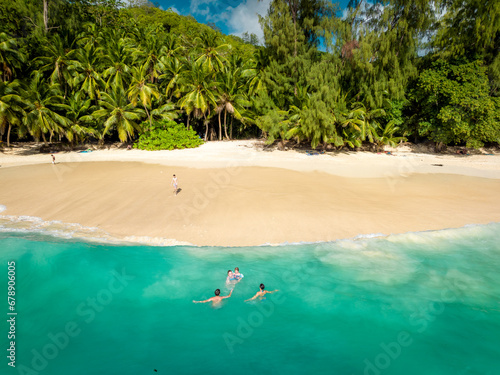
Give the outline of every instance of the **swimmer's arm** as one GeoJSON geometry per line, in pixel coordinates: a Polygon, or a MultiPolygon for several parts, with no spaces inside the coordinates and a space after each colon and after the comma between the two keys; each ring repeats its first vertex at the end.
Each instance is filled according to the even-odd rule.
{"type": "Polygon", "coordinates": [[[202,303],[211,302],[212,298],[202,301],[197,301],[193,300],[193,303],[202,303]]]}
{"type": "Polygon", "coordinates": [[[232,293],[233,290],[231,289],[230,293],[226,296],[220,297],[222,298],[225,299],[223,298],[227,298],[231,297],[232,293]]]}
{"type": "Polygon", "coordinates": [[[272,293],[277,292],[280,290],[276,290],[272,291],[266,291],[266,293],[272,293]]]}
{"type": "Polygon", "coordinates": [[[245,300],[245,302],[253,300],[257,298],[259,294],[258,292],[257,294],[252,297],[252,298],[245,300]]]}

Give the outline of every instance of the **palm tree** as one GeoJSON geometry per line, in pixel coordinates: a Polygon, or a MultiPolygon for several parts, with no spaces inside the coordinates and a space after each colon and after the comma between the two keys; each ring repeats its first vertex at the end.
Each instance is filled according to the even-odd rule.
{"type": "MultiPolygon", "coordinates": [[[[344,114],[344,118],[341,124],[343,128],[351,129],[355,131],[359,140],[361,138],[360,133],[361,135],[363,125],[364,123],[363,118],[364,112],[363,108],[358,107],[344,114]]],[[[352,137],[347,137],[350,138],[352,137]]]]}
{"type": "Polygon", "coordinates": [[[353,104],[354,109],[351,112],[360,120],[360,137],[361,141],[365,141],[368,137],[369,142],[372,143],[377,140],[377,136],[376,129],[380,126],[377,119],[386,115],[385,111],[380,108],[378,109],[368,110],[364,104],[359,102],[353,104]]]}
{"type": "Polygon", "coordinates": [[[3,82],[11,80],[15,73],[15,69],[20,69],[21,63],[25,61],[24,55],[19,51],[16,39],[11,37],[4,32],[0,32],[0,74],[3,82]]]}
{"type": "Polygon", "coordinates": [[[165,58],[169,52],[162,33],[158,33],[157,26],[155,26],[147,31],[142,38],[136,39],[140,41],[140,48],[133,53],[135,57],[139,59],[142,64],[146,65],[146,70],[151,82],[153,83],[157,83],[160,76],[165,68],[165,58]]]}
{"type": "MultiPolygon", "coordinates": [[[[171,121],[175,120],[178,117],[176,107],[173,103],[169,102],[166,103],[161,105],[151,111],[151,116],[155,119],[163,119],[171,121]]],[[[166,97],[164,97],[160,96],[159,102],[161,103],[162,99],[166,97]]]]}
{"type": "Polygon", "coordinates": [[[232,120],[231,123],[230,136],[228,136],[227,131],[226,117],[228,112],[238,120],[242,119],[241,111],[243,110],[245,106],[249,106],[249,102],[242,93],[244,86],[244,82],[241,75],[241,70],[237,68],[233,70],[226,68],[219,76],[218,89],[217,106],[216,110],[218,114],[219,126],[219,140],[222,140],[221,117],[221,113],[224,112],[224,132],[226,139],[232,139],[232,120]]]}
{"type": "Polygon", "coordinates": [[[147,71],[148,71],[148,63],[146,62],[143,66],[137,67],[132,68],[132,81],[129,88],[128,93],[129,99],[134,106],[136,106],[139,100],[143,106],[148,118],[150,123],[150,127],[152,127],[152,122],[150,114],[147,108],[151,106],[153,96],[158,100],[160,95],[156,87],[153,83],[148,82],[149,75],[147,71]]]}
{"type": "Polygon", "coordinates": [[[248,82],[249,92],[251,96],[265,90],[264,77],[264,72],[265,68],[269,65],[269,57],[267,56],[267,52],[263,49],[258,49],[255,53],[253,59],[249,61],[249,67],[245,68],[242,73],[243,77],[248,78],[248,82]]]}
{"type": "Polygon", "coordinates": [[[91,98],[85,99],[83,91],[79,91],[68,97],[66,117],[70,120],[70,129],[77,141],[80,142],[84,140],[87,135],[96,135],[96,130],[86,124],[90,123],[93,119],[89,114],[92,110],[91,98]]]}
{"type": "Polygon", "coordinates": [[[51,71],[50,78],[52,84],[57,83],[63,87],[64,87],[64,97],[66,97],[68,86],[73,88],[74,80],[74,71],[77,66],[79,66],[79,62],[75,58],[75,51],[71,46],[67,47],[68,42],[62,40],[59,34],[55,34],[50,40],[45,38],[43,50],[45,54],[34,60],[37,62],[41,62],[40,72],[51,71]]]}
{"type": "Polygon", "coordinates": [[[399,137],[393,135],[400,129],[395,124],[394,120],[390,120],[383,128],[380,126],[381,133],[377,138],[377,146],[380,150],[384,145],[388,144],[392,147],[396,147],[397,143],[406,141],[406,137],[399,137]]]}
{"type": "Polygon", "coordinates": [[[79,63],[77,68],[78,74],[75,75],[75,86],[80,86],[80,90],[86,93],[91,100],[96,104],[101,90],[104,89],[105,84],[98,71],[99,60],[102,53],[102,47],[96,47],[94,42],[89,42],[76,51],[76,58],[78,59],[79,63]]]}
{"type": "Polygon", "coordinates": [[[135,50],[131,40],[127,38],[119,37],[120,35],[117,31],[113,30],[107,34],[102,36],[100,41],[107,52],[102,59],[104,64],[108,64],[109,67],[102,73],[103,77],[108,78],[107,83],[107,87],[114,86],[127,86],[130,68],[133,62],[133,54],[135,50]],[[105,38],[104,41],[101,39],[105,38]]]}
{"type": "Polygon", "coordinates": [[[140,127],[136,124],[145,116],[145,112],[141,109],[137,108],[133,104],[129,102],[122,87],[118,86],[114,86],[109,92],[101,92],[101,97],[99,101],[99,104],[101,108],[93,112],[91,116],[94,119],[103,121],[104,129],[101,135],[101,140],[103,140],[105,135],[108,133],[111,128],[115,128],[118,134],[120,141],[125,142],[133,137],[136,130],[140,130],[140,127]]]}
{"type": "Polygon", "coordinates": [[[26,116],[22,119],[31,135],[37,140],[41,135],[45,143],[47,143],[45,134],[50,133],[49,142],[52,142],[53,135],[65,135],[68,140],[72,141],[72,134],[70,131],[70,121],[65,117],[59,114],[55,110],[56,108],[65,109],[58,84],[50,84],[43,80],[41,72],[35,71],[27,90],[22,94],[25,99],[26,110],[26,116]]]}
{"type": "Polygon", "coordinates": [[[201,50],[201,53],[196,62],[202,65],[206,70],[210,72],[214,71],[218,71],[222,69],[225,59],[223,51],[232,47],[228,44],[219,44],[220,37],[214,32],[203,32],[199,37],[195,38],[195,42],[201,50]]]}
{"type": "Polygon", "coordinates": [[[20,84],[18,80],[15,80],[11,82],[6,82],[0,81],[0,134],[3,136],[6,127],[8,124],[7,139],[7,146],[10,147],[10,138],[11,130],[13,125],[19,125],[25,114],[22,107],[23,103],[19,92],[20,84]]]}
{"type": "Polygon", "coordinates": [[[78,39],[77,41],[78,45],[83,46],[89,43],[96,45],[98,41],[98,40],[102,39],[100,37],[101,30],[100,32],[96,24],[91,22],[87,22],[81,26],[85,29],[82,33],[78,35],[78,39]]]}
{"type": "Polygon", "coordinates": [[[162,57],[169,59],[173,58],[175,59],[179,59],[185,50],[184,46],[180,45],[179,40],[179,36],[171,33],[166,35],[166,36],[163,42],[163,47],[161,51],[162,57]]]}
{"type": "Polygon", "coordinates": [[[216,87],[212,82],[214,74],[210,71],[201,63],[194,63],[190,68],[185,71],[182,77],[182,83],[186,94],[179,100],[179,107],[185,110],[188,116],[188,123],[187,127],[189,128],[189,117],[192,112],[195,118],[204,118],[206,129],[204,140],[207,141],[208,133],[208,124],[207,117],[209,117],[212,109],[216,106],[216,98],[215,100],[216,87]]]}
{"type": "Polygon", "coordinates": [[[180,84],[182,80],[182,76],[186,70],[186,62],[173,57],[164,59],[164,74],[160,75],[160,80],[166,83],[165,94],[170,100],[174,96],[178,98],[182,95],[182,85],[180,84]]]}

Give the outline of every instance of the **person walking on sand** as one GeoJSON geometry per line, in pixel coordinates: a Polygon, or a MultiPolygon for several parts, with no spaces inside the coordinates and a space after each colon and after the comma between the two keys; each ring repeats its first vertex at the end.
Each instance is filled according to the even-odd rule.
{"type": "Polygon", "coordinates": [[[230,293],[226,296],[220,296],[220,289],[216,289],[214,293],[215,293],[215,296],[210,298],[206,300],[201,301],[197,301],[193,300],[193,303],[201,303],[212,302],[212,306],[214,306],[220,304],[224,298],[225,299],[231,297],[232,293],[233,290],[231,289],[230,293]]]}
{"type": "Polygon", "coordinates": [[[252,298],[245,300],[245,302],[253,300],[259,297],[262,299],[265,295],[265,294],[269,293],[273,293],[278,291],[279,290],[269,291],[265,291],[264,288],[265,288],[264,284],[261,283],[260,285],[260,289],[252,298]]]}
{"type": "Polygon", "coordinates": [[[52,153],[51,155],[52,159],[52,164],[55,164],[55,157],[52,153]]]}
{"type": "Polygon", "coordinates": [[[177,178],[175,174],[173,174],[172,185],[174,189],[174,194],[177,195],[178,189],[178,182],[177,178]]]}

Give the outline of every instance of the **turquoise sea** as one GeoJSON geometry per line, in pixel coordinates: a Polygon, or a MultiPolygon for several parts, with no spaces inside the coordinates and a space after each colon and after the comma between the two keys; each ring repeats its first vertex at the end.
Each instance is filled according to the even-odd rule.
{"type": "Polygon", "coordinates": [[[347,240],[327,243],[240,248],[139,246],[86,241],[18,230],[0,232],[0,272],[3,322],[0,339],[3,354],[0,366],[2,374],[86,375],[91,374],[264,374],[415,375],[500,374],[500,223],[439,231],[347,240]],[[15,368],[8,365],[10,317],[7,303],[8,261],[15,263],[15,368]],[[225,294],[230,290],[225,284],[226,271],[238,267],[245,276],[219,308],[191,302],[211,297],[217,287],[225,294]],[[262,301],[243,302],[257,292],[260,282],[269,290],[280,289],[262,301]]]}

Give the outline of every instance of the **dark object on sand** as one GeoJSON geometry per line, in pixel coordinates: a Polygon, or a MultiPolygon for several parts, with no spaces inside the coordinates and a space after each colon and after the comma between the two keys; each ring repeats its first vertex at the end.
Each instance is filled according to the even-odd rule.
{"type": "Polygon", "coordinates": [[[316,151],[308,151],[310,150],[306,151],[306,154],[310,156],[314,155],[318,155],[326,153],[323,151],[318,152],[316,151]]]}
{"type": "Polygon", "coordinates": [[[438,166],[442,167],[444,165],[442,164],[430,164],[433,166],[438,166]]]}

